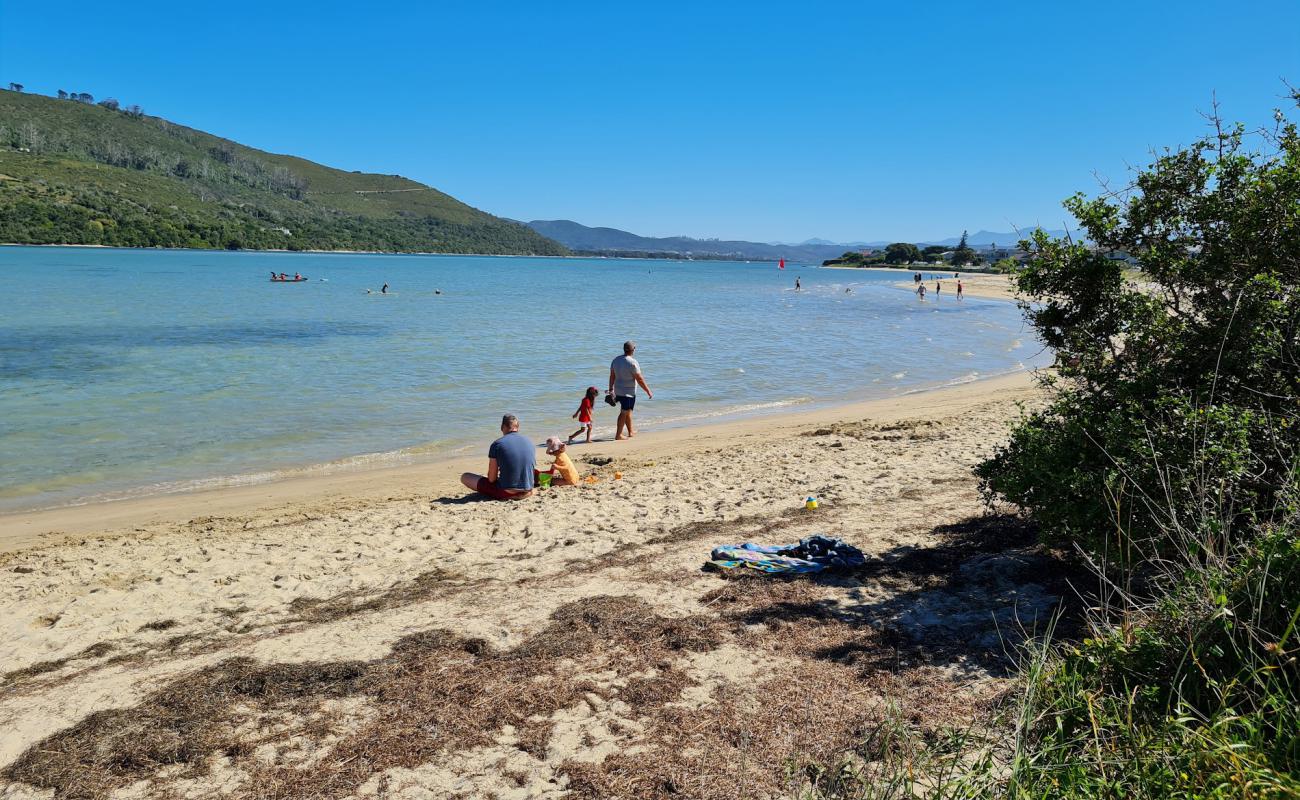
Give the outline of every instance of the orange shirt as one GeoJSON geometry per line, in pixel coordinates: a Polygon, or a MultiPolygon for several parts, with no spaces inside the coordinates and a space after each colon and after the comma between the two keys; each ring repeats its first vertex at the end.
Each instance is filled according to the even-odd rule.
{"type": "Polygon", "coordinates": [[[578,471],[569,456],[566,452],[562,452],[555,455],[554,466],[556,471],[567,483],[576,485],[580,479],[578,471]]]}

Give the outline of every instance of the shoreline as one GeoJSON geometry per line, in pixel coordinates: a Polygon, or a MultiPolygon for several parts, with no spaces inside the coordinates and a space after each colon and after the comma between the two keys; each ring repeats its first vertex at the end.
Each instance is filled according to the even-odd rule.
{"type": "MultiPolygon", "coordinates": [[[[585,255],[574,254],[560,255],[455,252],[359,250],[338,249],[334,250],[305,249],[301,250],[243,248],[236,250],[215,248],[159,247],[127,247],[97,244],[20,243],[0,242],[0,248],[12,247],[73,248],[135,251],[171,251],[205,253],[240,253],[263,254],[321,255],[434,256],[500,258],[547,258],[583,260],[614,260],[749,263],[769,263],[776,264],[778,260],[756,259],[673,256],[660,258],[652,257],[585,255]]],[[[792,262],[791,266],[806,266],[812,268],[823,268],[811,263],[792,262]]]]}
{"type": "MultiPolygon", "coordinates": [[[[0,543],[5,539],[5,523],[10,519],[84,508],[105,508],[124,503],[247,489],[251,491],[278,484],[357,476],[382,471],[429,468],[445,463],[475,460],[476,456],[465,456],[466,451],[480,449],[481,442],[474,441],[418,455],[403,455],[424,447],[426,443],[409,444],[387,451],[350,454],[323,461],[309,461],[293,465],[124,487],[65,499],[51,500],[48,504],[23,507],[0,507],[0,543]]],[[[731,423],[755,422],[765,419],[779,420],[793,413],[808,414],[915,396],[1021,374],[1032,374],[1035,367],[1022,367],[969,380],[955,378],[948,382],[922,384],[898,388],[892,394],[857,400],[842,397],[821,401],[804,398],[774,401],[766,404],[686,417],[641,420],[640,427],[651,435],[661,435],[674,431],[693,431],[731,423]]],[[[609,433],[601,431],[591,444],[612,444],[609,433]]]]}
{"type": "MultiPolygon", "coordinates": [[[[963,272],[960,278],[963,282],[964,295],[979,298],[1016,302],[1018,298],[1009,275],[993,273],[971,272],[963,272]]],[[[858,267],[824,266],[819,269],[851,271],[868,271],[913,274],[918,271],[926,272],[912,268],[880,267],[858,267]]],[[[913,292],[914,284],[910,281],[900,281],[892,284],[896,288],[913,292]]],[[[951,292],[955,295],[955,279],[944,274],[942,280],[949,281],[951,292]]]]}
{"type": "Polygon", "coordinates": [[[971,470],[1003,443],[1019,406],[1042,398],[1027,373],[911,395],[655,434],[579,450],[574,461],[596,481],[514,502],[479,501],[458,485],[459,463],[69,511],[41,518],[60,532],[42,535],[14,528],[0,555],[6,575],[0,654],[0,768],[23,762],[18,794],[65,791],[70,776],[146,796],[240,794],[284,773],[305,781],[294,795],[361,794],[354,786],[389,781],[400,796],[514,796],[526,784],[539,797],[591,785],[598,796],[615,796],[628,778],[662,786],[669,773],[713,776],[709,766],[764,755],[726,796],[777,795],[787,780],[782,766],[812,743],[829,758],[852,751],[893,700],[925,719],[967,721],[1010,686],[995,657],[1028,621],[1047,619],[1065,594],[1050,579],[1052,563],[986,508],[971,470]],[[791,542],[815,535],[836,537],[861,551],[869,567],[826,579],[726,580],[701,567],[727,541],[791,542]],[[98,765],[159,735],[196,753],[187,772],[147,761],[119,774],[98,765]],[[438,751],[404,761],[384,755],[392,737],[427,738],[429,713],[453,723],[438,751]],[[210,722],[248,745],[228,758],[203,734],[210,722]],[[783,720],[779,732],[738,751],[731,730],[769,731],[773,712],[783,720]],[[166,700],[180,689],[199,723],[177,727],[166,700]],[[67,743],[108,755],[104,762],[67,764],[67,743]],[[502,718],[478,699],[506,695],[523,704],[502,718]],[[243,675],[269,692],[230,693],[230,678],[243,675]],[[785,703],[776,709],[732,702],[755,694],[785,703]],[[633,747],[650,755],[630,765],[617,751],[633,747]],[[355,752],[379,753],[351,777],[355,752]],[[732,725],[681,725],[704,718],[737,721],[732,725]],[[852,659],[826,658],[827,648],[845,649],[852,659]],[[285,685],[303,702],[280,703],[285,685]],[[895,665],[889,673],[863,668],[872,663],[895,665]],[[845,717],[843,696],[857,698],[845,717]]]}
{"type": "MultiPolygon", "coordinates": [[[[342,495],[357,501],[378,500],[391,496],[421,494],[432,496],[469,494],[459,486],[459,473],[484,469],[486,455],[448,457],[428,462],[350,470],[324,475],[292,476],[255,484],[211,488],[0,514],[0,555],[84,535],[128,531],[145,526],[180,523],[206,516],[270,514],[281,508],[322,502],[342,495]]],[[[575,444],[569,453],[578,461],[588,457],[664,457],[729,441],[779,435],[806,426],[866,418],[887,421],[929,413],[936,414],[1000,395],[1021,393],[1033,386],[1032,370],[1026,370],[891,397],[644,432],[631,441],[596,440],[591,445],[575,444]]],[[[484,433],[482,448],[485,453],[491,438],[491,431],[484,433]]]]}

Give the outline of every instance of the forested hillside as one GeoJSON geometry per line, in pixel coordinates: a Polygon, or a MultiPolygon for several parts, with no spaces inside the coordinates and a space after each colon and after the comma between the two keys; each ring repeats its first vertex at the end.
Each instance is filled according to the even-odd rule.
{"type": "Polygon", "coordinates": [[[0,90],[0,242],[39,244],[98,244],[116,246],[452,252],[504,254],[565,254],[566,248],[526,227],[479,211],[435,189],[399,176],[345,172],[291,156],[268,153],[108,102],[94,105],[86,94],[63,99],[0,90]]]}

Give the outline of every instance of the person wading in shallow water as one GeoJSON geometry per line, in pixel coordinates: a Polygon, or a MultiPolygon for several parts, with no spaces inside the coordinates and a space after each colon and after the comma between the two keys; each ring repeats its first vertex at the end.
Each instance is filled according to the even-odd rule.
{"type": "Polygon", "coordinates": [[[620,407],[616,428],[616,439],[620,440],[634,436],[632,417],[636,399],[636,388],[638,384],[646,393],[648,399],[653,399],[653,394],[644,380],[638,363],[633,357],[636,347],[636,342],[628,341],[623,344],[623,355],[616,357],[611,363],[608,392],[614,396],[620,407]]]}

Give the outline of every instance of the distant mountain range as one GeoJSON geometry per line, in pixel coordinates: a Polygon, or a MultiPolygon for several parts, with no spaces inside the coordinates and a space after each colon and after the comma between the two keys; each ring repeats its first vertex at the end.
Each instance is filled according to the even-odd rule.
{"type": "MultiPolygon", "coordinates": [[[[782,258],[793,261],[819,262],[841,256],[845,251],[863,248],[882,248],[897,240],[861,241],[838,243],[815,238],[798,243],[772,243],[685,237],[648,237],[609,227],[592,227],[568,220],[535,220],[524,224],[544,236],[554,240],[575,251],[597,253],[652,253],[674,254],[686,257],[718,258],[727,257],[750,260],[775,260],[782,258]]],[[[968,235],[968,244],[975,249],[988,249],[993,245],[1009,249],[1030,232],[1031,228],[1022,233],[981,231],[968,235]]],[[[914,243],[922,246],[934,244],[953,248],[961,241],[959,235],[948,238],[914,243]]],[[[1051,230],[1048,235],[1063,236],[1064,230],[1051,230]]]]}
{"type": "MultiPolygon", "coordinates": [[[[1001,248],[1014,248],[1020,240],[1029,236],[1036,228],[1032,226],[1023,229],[1019,232],[992,232],[983,230],[968,235],[967,244],[975,248],[985,248],[995,245],[1001,248]]],[[[957,246],[960,240],[960,235],[943,239],[921,242],[917,244],[928,245],[957,246]]],[[[1050,237],[1062,237],[1066,235],[1067,231],[1060,229],[1045,231],[1050,237]]]]}
{"type": "Polygon", "coordinates": [[[706,258],[730,257],[745,260],[776,260],[782,258],[794,261],[816,262],[842,255],[845,247],[834,244],[829,245],[813,244],[790,245],[684,237],[647,237],[608,227],[591,227],[567,220],[535,220],[524,224],[541,235],[559,242],[574,251],[605,253],[663,253],[706,258]]]}

